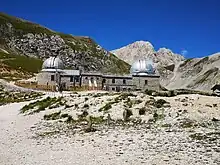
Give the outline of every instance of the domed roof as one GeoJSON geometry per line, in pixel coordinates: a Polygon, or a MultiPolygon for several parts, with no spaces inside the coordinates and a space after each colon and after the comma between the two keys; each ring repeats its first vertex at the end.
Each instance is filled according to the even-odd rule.
{"type": "Polygon", "coordinates": [[[64,69],[64,65],[61,59],[57,57],[49,57],[49,58],[45,60],[42,66],[42,69],[64,69]]]}
{"type": "Polygon", "coordinates": [[[131,73],[134,74],[155,74],[155,68],[153,66],[153,62],[151,60],[141,59],[143,60],[138,60],[133,63],[131,67],[131,73]]]}

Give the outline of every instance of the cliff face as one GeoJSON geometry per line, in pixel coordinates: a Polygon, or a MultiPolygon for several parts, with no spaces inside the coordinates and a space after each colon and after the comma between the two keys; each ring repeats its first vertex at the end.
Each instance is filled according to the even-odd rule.
{"type": "Polygon", "coordinates": [[[88,37],[81,37],[55,32],[40,25],[1,13],[0,14],[0,52],[7,53],[15,55],[22,55],[28,57],[32,57],[37,58],[43,60],[51,56],[59,56],[64,62],[67,68],[80,68],[85,71],[96,71],[108,73],[117,73],[121,74],[129,72],[129,64],[119,59],[115,56],[101,47],[94,41],[88,37]]]}

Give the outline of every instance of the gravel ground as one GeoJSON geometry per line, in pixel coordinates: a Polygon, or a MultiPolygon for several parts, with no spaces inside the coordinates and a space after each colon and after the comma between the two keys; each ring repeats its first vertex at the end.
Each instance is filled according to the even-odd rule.
{"type": "Polygon", "coordinates": [[[127,164],[131,165],[148,164],[164,164],[199,164],[220,164],[220,140],[218,139],[214,141],[204,141],[194,140],[189,137],[192,134],[199,131],[207,132],[213,130],[184,130],[161,128],[149,128],[145,125],[138,125],[135,127],[125,127],[119,126],[107,128],[103,128],[97,132],[89,133],[76,133],[71,135],[61,134],[57,134],[50,137],[40,138],[34,138],[35,134],[34,130],[39,130],[38,125],[42,120],[44,112],[33,115],[26,115],[26,116],[19,114],[19,109],[30,102],[26,102],[22,103],[15,103],[6,105],[0,107],[0,165],[54,165],[70,165],[74,164],[81,165],[95,165],[99,164],[120,165],[127,164]]]}

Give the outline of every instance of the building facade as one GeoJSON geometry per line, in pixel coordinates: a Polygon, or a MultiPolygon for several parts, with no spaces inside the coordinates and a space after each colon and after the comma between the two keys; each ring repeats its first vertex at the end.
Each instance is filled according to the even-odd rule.
{"type": "Polygon", "coordinates": [[[97,73],[86,73],[79,70],[70,70],[64,69],[64,65],[62,61],[57,57],[51,57],[44,61],[41,72],[37,76],[37,84],[39,87],[48,88],[56,90],[60,89],[65,90],[73,90],[78,88],[86,90],[96,90],[117,91],[115,92],[125,91],[144,90],[148,89],[159,90],[160,88],[159,80],[160,76],[156,72],[151,62],[147,60],[139,60],[134,63],[131,67],[131,71],[129,75],[112,75],[97,73]]]}

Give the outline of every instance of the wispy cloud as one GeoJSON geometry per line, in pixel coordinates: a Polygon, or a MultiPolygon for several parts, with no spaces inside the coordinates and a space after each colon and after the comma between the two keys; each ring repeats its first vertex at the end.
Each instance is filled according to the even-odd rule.
{"type": "Polygon", "coordinates": [[[180,54],[183,56],[187,56],[188,55],[188,51],[185,49],[183,50],[182,50],[180,54]]]}

